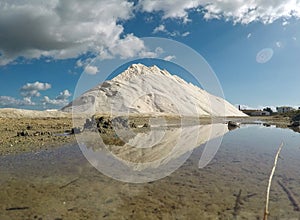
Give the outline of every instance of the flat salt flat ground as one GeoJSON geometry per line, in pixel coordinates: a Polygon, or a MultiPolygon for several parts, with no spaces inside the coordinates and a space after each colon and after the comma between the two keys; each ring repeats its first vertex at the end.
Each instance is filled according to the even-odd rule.
{"type": "Polygon", "coordinates": [[[285,142],[272,185],[270,201],[270,219],[299,219],[299,212],[295,211],[287,195],[277,182],[282,182],[293,194],[296,199],[300,200],[300,180],[299,161],[300,151],[299,147],[300,139],[299,133],[286,129],[256,125],[243,125],[241,129],[233,130],[225,135],[222,144],[213,160],[203,169],[198,168],[198,161],[203,152],[203,146],[194,150],[190,158],[177,170],[168,177],[153,182],[142,184],[132,184],[119,182],[103,175],[91,166],[82,155],[78,147],[74,146],[64,147],[35,154],[22,154],[15,156],[0,157],[0,182],[1,186],[0,197],[0,219],[86,219],[230,219],[261,219],[265,200],[265,192],[270,171],[273,164],[274,156],[281,141],[285,142]],[[24,210],[10,210],[18,207],[24,210]]]}

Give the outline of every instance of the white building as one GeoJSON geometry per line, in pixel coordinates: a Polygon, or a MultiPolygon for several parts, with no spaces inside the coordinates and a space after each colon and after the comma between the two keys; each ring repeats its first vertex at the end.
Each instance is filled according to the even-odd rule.
{"type": "Polygon", "coordinates": [[[285,106],[281,106],[283,107],[277,107],[276,109],[278,113],[286,113],[292,111],[296,110],[295,109],[291,107],[285,106]]]}

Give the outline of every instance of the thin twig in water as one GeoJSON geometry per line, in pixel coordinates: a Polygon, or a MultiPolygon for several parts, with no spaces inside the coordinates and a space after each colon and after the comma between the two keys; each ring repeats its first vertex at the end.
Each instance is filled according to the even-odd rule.
{"type": "Polygon", "coordinates": [[[233,215],[235,219],[236,219],[240,210],[241,206],[241,196],[242,190],[240,189],[238,194],[236,195],[236,199],[233,215]]]}
{"type": "Polygon", "coordinates": [[[13,207],[9,208],[6,208],[6,211],[10,211],[21,210],[25,210],[30,208],[28,207],[13,207]]]}
{"type": "Polygon", "coordinates": [[[269,198],[271,185],[274,174],[277,164],[277,163],[279,156],[280,153],[284,144],[283,142],[282,142],[278,150],[274,160],[274,164],[270,175],[267,189],[266,198],[266,204],[264,214],[264,218],[262,219],[267,220],[269,213],[269,198]]]}
{"type": "Polygon", "coordinates": [[[79,179],[79,177],[75,179],[62,186],[59,187],[59,189],[62,189],[70,185],[75,182],[79,179]]]}

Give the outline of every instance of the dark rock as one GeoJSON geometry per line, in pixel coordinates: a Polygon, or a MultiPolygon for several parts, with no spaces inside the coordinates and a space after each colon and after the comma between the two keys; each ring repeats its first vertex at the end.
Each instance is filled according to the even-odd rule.
{"type": "Polygon", "coordinates": [[[106,133],[105,129],[101,128],[98,128],[98,132],[102,134],[106,134],[106,133]]]}
{"type": "Polygon", "coordinates": [[[290,127],[299,127],[300,126],[300,122],[298,121],[294,121],[289,125],[287,126],[290,127]]]}
{"type": "MultiPolygon", "coordinates": [[[[40,132],[36,132],[34,135],[36,136],[41,135],[52,135],[52,132],[48,131],[44,131],[40,132]]],[[[70,130],[67,132],[72,132],[70,130]]]]}
{"type": "Polygon", "coordinates": [[[133,128],[137,128],[136,124],[133,122],[131,124],[130,122],[130,127],[133,128]]]}
{"type": "Polygon", "coordinates": [[[292,121],[295,122],[295,121],[299,122],[300,120],[300,114],[297,115],[293,117],[292,116],[292,121]]]}
{"type": "Polygon", "coordinates": [[[101,131],[102,133],[102,128],[105,129],[113,129],[114,127],[119,128],[129,128],[127,127],[135,128],[137,127],[135,123],[133,122],[129,124],[129,122],[127,118],[120,116],[118,117],[116,117],[111,120],[110,119],[106,119],[103,117],[101,117],[95,120],[96,127],[98,128],[99,132],[101,131]]]}
{"type": "Polygon", "coordinates": [[[81,132],[80,128],[72,128],[70,133],[73,134],[79,134],[81,132]]]}
{"type": "Polygon", "coordinates": [[[27,130],[31,130],[32,128],[32,126],[28,125],[26,128],[27,130]]]}
{"type": "Polygon", "coordinates": [[[143,128],[147,128],[151,126],[150,125],[146,123],[143,125],[143,128]]]}
{"type": "Polygon", "coordinates": [[[240,127],[240,123],[232,121],[229,121],[228,124],[228,130],[231,131],[240,127]]]}
{"type": "Polygon", "coordinates": [[[296,127],[291,127],[289,128],[295,132],[300,133],[300,126],[296,127]]]}
{"type": "Polygon", "coordinates": [[[18,137],[23,136],[21,137],[29,136],[29,135],[28,131],[20,131],[22,132],[17,132],[17,135],[18,137]]]}
{"type": "Polygon", "coordinates": [[[112,127],[113,129],[112,124],[110,120],[106,120],[108,121],[104,121],[102,127],[106,129],[112,129],[112,127]]]}
{"type": "Polygon", "coordinates": [[[96,125],[94,120],[92,119],[86,119],[86,121],[84,125],[84,129],[91,129],[95,127],[95,125],[96,125]]]}
{"type": "Polygon", "coordinates": [[[263,123],[263,126],[268,127],[272,126],[268,123],[263,123]]]}
{"type": "Polygon", "coordinates": [[[102,124],[104,121],[104,117],[102,116],[98,119],[98,123],[102,124]]]}
{"type": "Polygon", "coordinates": [[[228,126],[235,127],[239,127],[240,125],[238,122],[230,121],[228,122],[228,126]]]}

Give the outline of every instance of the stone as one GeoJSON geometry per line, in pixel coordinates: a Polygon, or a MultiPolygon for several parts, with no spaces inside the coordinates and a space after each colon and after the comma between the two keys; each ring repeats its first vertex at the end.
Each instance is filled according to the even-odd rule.
{"type": "Polygon", "coordinates": [[[84,129],[90,129],[94,128],[95,123],[94,120],[90,119],[86,119],[86,121],[84,125],[84,129]]]}
{"type": "Polygon", "coordinates": [[[143,128],[147,128],[150,127],[149,124],[145,123],[143,126],[143,128]]]}
{"type": "Polygon", "coordinates": [[[294,121],[287,127],[299,127],[300,126],[300,122],[298,121],[294,121]]]}
{"type": "Polygon", "coordinates": [[[298,121],[299,123],[300,119],[300,114],[297,115],[296,114],[293,118],[292,116],[292,120],[293,122],[298,121]]]}
{"type": "Polygon", "coordinates": [[[235,127],[239,127],[240,125],[238,122],[230,121],[228,122],[228,126],[235,127]]]}
{"type": "Polygon", "coordinates": [[[24,137],[29,136],[29,135],[28,131],[24,131],[24,130],[20,132],[17,132],[17,136],[20,137],[20,136],[24,137]]]}
{"type": "Polygon", "coordinates": [[[130,122],[130,127],[133,128],[137,128],[136,124],[133,122],[131,124],[130,122]]]}
{"type": "Polygon", "coordinates": [[[41,134],[42,133],[38,131],[33,134],[35,136],[40,136],[41,134]]]}
{"type": "Polygon", "coordinates": [[[81,132],[80,128],[74,127],[76,128],[72,128],[70,133],[73,134],[79,134],[81,132]]]}

